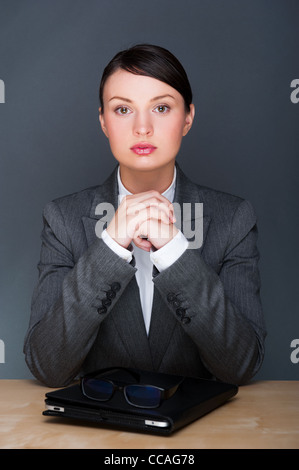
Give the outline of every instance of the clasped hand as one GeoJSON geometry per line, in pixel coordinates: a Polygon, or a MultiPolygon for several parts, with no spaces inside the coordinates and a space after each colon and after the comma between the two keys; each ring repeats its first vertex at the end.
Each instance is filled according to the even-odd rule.
{"type": "Polygon", "coordinates": [[[146,192],[130,195],[124,197],[107,229],[108,234],[120,245],[126,248],[131,244],[132,240],[136,246],[146,251],[150,251],[153,246],[156,250],[162,247],[172,239],[179,231],[174,224],[175,220],[173,205],[163,196],[157,191],[152,190],[146,192]]]}

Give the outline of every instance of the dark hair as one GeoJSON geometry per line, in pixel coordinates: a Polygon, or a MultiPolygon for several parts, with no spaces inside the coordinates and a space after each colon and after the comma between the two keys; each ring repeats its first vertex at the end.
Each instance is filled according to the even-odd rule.
{"type": "Polygon", "coordinates": [[[159,46],[147,44],[139,44],[116,54],[104,69],[100,85],[99,93],[100,105],[103,112],[103,94],[104,86],[108,77],[119,69],[122,69],[131,73],[138,75],[148,76],[159,80],[169,85],[177,90],[181,94],[184,99],[186,111],[189,112],[192,101],[192,90],[186,73],[182,65],[176,57],[166,49],[159,46]]]}

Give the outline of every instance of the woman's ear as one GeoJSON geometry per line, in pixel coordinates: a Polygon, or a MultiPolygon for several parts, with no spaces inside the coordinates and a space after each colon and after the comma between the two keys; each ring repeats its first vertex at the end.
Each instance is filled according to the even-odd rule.
{"type": "Polygon", "coordinates": [[[186,114],[185,124],[183,130],[183,136],[184,136],[188,133],[192,126],[195,114],[195,109],[194,104],[190,104],[190,111],[187,113],[186,114]]]}
{"type": "Polygon", "coordinates": [[[102,109],[100,106],[99,111],[99,121],[101,125],[102,130],[106,136],[107,137],[108,137],[108,133],[106,127],[105,128],[104,114],[102,113],[102,109]]]}

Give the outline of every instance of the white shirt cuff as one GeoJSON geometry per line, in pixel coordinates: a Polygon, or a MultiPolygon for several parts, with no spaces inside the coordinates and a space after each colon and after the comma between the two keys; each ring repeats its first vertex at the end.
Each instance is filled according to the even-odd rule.
{"type": "Polygon", "coordinates": [[[153,264],[155,265],[159,272],[161,272],[174,263],[185,251],[188,247],[188,241],[180,230],[175,237],[161,248],[157,250],[150,253],[150,257],[153,264]]]}
{"type": "Polygon", "coordinates": [[[112,238],[107,232],[106,228],[102,233],[101,236],[102,239],[109,248],[116,253],[116,254],[129,263],[130,263],[133,257],[133,253],[120,245],[114,240],[112,238]]]}

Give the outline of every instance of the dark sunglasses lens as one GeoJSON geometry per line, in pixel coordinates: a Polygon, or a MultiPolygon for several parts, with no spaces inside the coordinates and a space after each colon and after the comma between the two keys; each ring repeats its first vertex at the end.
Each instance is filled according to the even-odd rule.
{"type": "Polygon", "coordinates": [[[113,384],[107,381],[99,379],[89,378],[91,379],[84,379],[83,382],[83,386],[85,394],[89,397],[98,400],[108,400],[111,396],[113,392],[113,384]]]}
{"type": "Polygon", "coordinates": [[[136,385],[130,385],[125,388],[127,398],[131,404],[141,407],[150,408],[154,408],[159,406],[160,402],[161,395],[160,390],[155,387],[150,386],[136,385]]]}

